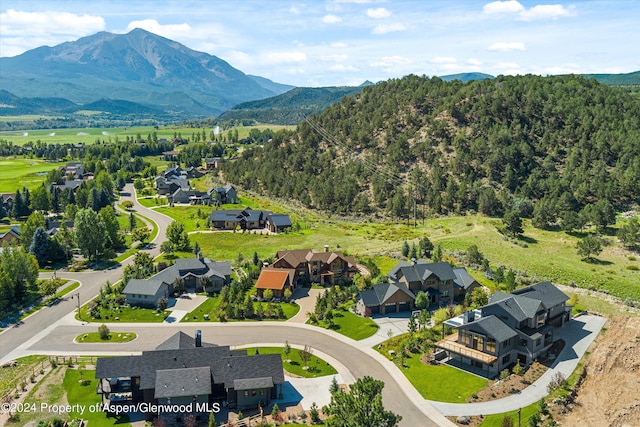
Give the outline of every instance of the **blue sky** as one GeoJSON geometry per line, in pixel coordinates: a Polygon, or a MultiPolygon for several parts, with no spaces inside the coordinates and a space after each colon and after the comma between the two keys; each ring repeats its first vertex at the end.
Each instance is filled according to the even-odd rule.
{"type": "Polygon", "coordinates": [[[432,76],[475,71],[496,75],[503,74],[622,73],[640,70],[640,0],[564,1],[560,0],[538,1],[393,0],[387,1],[364,0],[248,1],[185,1],[1,0],[0,5],[0,56],[14,56],[42,45],[51,46],[102,31],[124,33],[139,27],[179,42],[190,48],[217,56],[245,73],[263,76],[278,82],[301,86],[357,85],[366,80],[377,81],[413,74],[432,76]]]}

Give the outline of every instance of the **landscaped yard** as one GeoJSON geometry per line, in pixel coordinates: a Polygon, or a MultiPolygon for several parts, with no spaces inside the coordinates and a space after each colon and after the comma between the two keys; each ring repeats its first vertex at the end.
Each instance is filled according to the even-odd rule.
{"type": "MultiPolygon", "coordinates": [[[[186,314],[182,321],[183,322],[197,322],[205,320],[205,314],[208,315],[208,320],[213,321],[220,321],[220,320],[217,314],[217,308],[219,304],[219,295],[215,295],[209,297],[193,311],[186,314]]],[[[266,317],[262,319],[255,318],[239,320],[235,319],[226,319],[231,322],[238,321],[286,321],[298,313],[300,306],[298,305],[285,302],[273,303],[275,305],[279,305],[282,307],[285,318],[281,319],[266,317]]],[[[253,302],[254,309],[254,313],[257,312],[257,308],[258,304],[262,304],[265,313],[268,313],[267,302],[253,302]]]]}
{"type": "MultiPolygon", "coordinates": [[[[301,359],[300,350],[291,348],[287,356],[284,352],[284,347],[258,347],[259,354],[281,354],[284,368],[287,372],[300,377],[311,378],[337,374],[337,371],[327,362],[313,354],[313,349],[311,349],[311,357],[307,364],[308,369],[303,369],[305,362],[301,359]]],[[[255,347],[247,349],[247,354],[251,355],[255,354],[255,347]]]]}
{"type": "Polygon", "coordinates": [[[91,304],[86,304],[80,308],[82,313],[81,319],[88,320],[96,323],[125,322],[163,322],[166,317],[170,314],[170,311],[159,312],[154,309],[121,306],[112,310],[100,307],[100,318],[90,316],[88,312],[91,304]]]}
{"type": "Polygon", "coordinates": [[[424,363],[420,360],[420,355],[413,354],[409,357],[405,358],[405,364],[407,367],[400,368],[419,393],[428,400],[457,403],[465,403],[468,397],[485,387],[488,383],[486,379],[477,376],[452,367],[441,365],[432,365],[424,363]]]}
{"type": "Polygon", "coordinates": [[[334,310],[333,326],[329,326],[325,321],[320,321],[319,326],[331,329],[346,336],[355,340],[360,340],[371,336],[377,332],[378,328],[377,324],[369,318],[362,317],[343,309],[334,310]]]}

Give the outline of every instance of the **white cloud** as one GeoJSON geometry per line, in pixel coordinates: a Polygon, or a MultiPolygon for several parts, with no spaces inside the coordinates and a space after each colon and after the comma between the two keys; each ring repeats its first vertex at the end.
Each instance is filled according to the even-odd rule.
{"type": "Polygon", "coordinates": [[[370,64],[371,66],[376,67],[390,67],[396,65],[405,65],[413,62],[408,58],[400,56],[386,56],[375,62],[370,64]]]}
{"type": "Polygon", "coordinates": [[[516,0],[509,0],[507,1],[496,1],[486,4],[483,8],[484,14],[518,14],[518,17],[523,20],[550,19],[556,19],[567,16],[573,16],[575,13],[575,7],[571,6],[568,8],[560,4],[540,5],[535,5],[527,10],[521,3],[516,0]]]}
{"type": "Polygon", "coordinates": [[[345,54],[334,54],[332,55],[326,55],[321,57],[321,60],[331,62],[342,62],[348,59],[348,56],[345,54]]]}
{"type": "Polygon", "coordinates": [[[525,10],[524,6],[515,0],[509,0],[507,1],[496,1],[486,4],[483,8],[483,12],[488,14],[509,13],[519,13],[525,10]]]}
{"type": "Polygon", "coordinates": [[[342,42],[335,42],[328,45],[332,48],[340,49],[345,48],[348,46],[346,43],[342,42]]]}
{"type": "Polygon", "coordinates": [[[379,19],[388,17],[392,14],[391,13],[390,11],[384,8],[377,8],[373,9],[367,9],[366,13],[368,17],[376,19],[379,19]]]}
{"type": "Polygon", "coordinates": [[[301,63],[305,62],[307,58],[305,52],[293,51],[283,51],[279,52],[271,52],[265,53],[260,55],[260,59],[263,63],[271,65],[275,64],[288,63],[301,63]]]}
{"type": "Polygon", "coordinates": [[[482,61],[479,60],[475,58],[470,58],[466,61],[467,63],[468,64],[474,66],[478,66],[482,65],[482,61]]]}
{"type": "Polygon", "coordinates": [[[440,64],[455,63],[457,62],[456,58],[450,57],[435,57],[431,59],[430,62],[440,64]]]}
{"type": "Polygon", "coordinates": [[[292,14],[298,15],[302,13],[301,12],[300,9],[294,6],[289,9],[289,12],[292,14]]]}
{"type": "Polygon", "coordinates": [[[106,28],[105,20],[101,16],[89,15],[78,15],[73,13],[52,11],[34,12],[26,12],[10,9],[0,14],[0,33],[2,37],[2,50],[0,56],[13,56],[43,45],[55,45],[67,41],[75,40],[81,37],[93,34],[106,28]]]}
{"type": "Polygon", "coordinates": [[[188,36],[193,35],[193,29],[188,23],[161,25],[158,21],[151,19],[133,21],[129,23],[126,29],[126,33],[136,28],[140,28],[161,36],[174,40],[181,38],[192,38],[188,36]]]}
{"type": "Polygon", "coordinates": [[[341,64],[337,64],[330,67],[329,68],[330,71],[337,72],[357,72],[360,70],[354,66],[341,64]]]}
{"type": "Polygon", "coordinates": [[[377,26],[373,29],[372,33],[377,35],[386,34],[392,32],[406,31],[407,27],[406,25],[402,23],[393,23],[391,24],[381,24],[377,26]]]}
{"type": "Polygon", "coordinates": [[[335,15],[329,14],[330,15],[326,15],[322,18],[322,22],[327,24],[331,24],[338,23],[342,21],[342,18],[339,17],[335,15]]]}
{"type": "Polygon", "coordinates": [[[506,52],[513,51],[517,50],[522,51],[526,50],[525,44],[521,42],[498,42],[491,44],[488,48],[489,51],[499,51],[506,52]]]}
{"type": "Polygon", "coordinates": [[[496,74],[513,75],[524,74],[519,64],[508,62],[503,63],[498,63],[493,67],[499,72],[496,74]]]}
{"type": "Polygon", "coordinates": [[[523,11],[520,15],[523,20],[548,19],[557,19],[561,17],[569,16],[573,16],[575,13],[574,7],[566,8],[563,5],[557,4],[555,5],[537,5],[528,10],[523,11]]]}

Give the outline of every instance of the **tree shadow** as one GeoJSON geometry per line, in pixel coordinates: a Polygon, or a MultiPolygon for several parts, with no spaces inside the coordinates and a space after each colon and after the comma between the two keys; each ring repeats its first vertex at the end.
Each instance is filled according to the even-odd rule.
{"type": "Polygon", "coordinates": [[[538,243],[538,240],[534,238],[529,236],[519,235],[517,239],[525,242],[529,244],[534,244],[538,243]]]}
{"type": "Polygon", "coordinates": [[[589,233],[585,231],[577,231],[571,230],[573,231],[567,231],[566,234],[573,237],[578,238],[583,238],[590,234],[591,233],[589,233]]]}
{"type": "Polygon", "coordinates": [[[597,265],[611,265],[614,263],[613,262],[605,260],[601,260],[597,258],[594,258],[590,257],[588,258],[583,258],[582,261],[583,261],[590,264],[597,265]]]}

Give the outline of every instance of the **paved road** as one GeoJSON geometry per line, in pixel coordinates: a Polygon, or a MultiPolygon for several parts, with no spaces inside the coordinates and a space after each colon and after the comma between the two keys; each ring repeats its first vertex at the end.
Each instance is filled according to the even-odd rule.
{"type": "Polygon", "coordinates": [[[287,339],[291,345],[303,346],[307,344],[340,363],[353,377],[357,378],[369,375],[385,382],[383,397],[385,407],[403,416],[401,426],[411,427],[420,426],[450,426],[454,425],[424,400],[395,365],[370,348],[360,348],[357,342],[334,332],[307,325],[292,323],[221,323],[157,324],[109,324],[112,332],[135,332],[139,337],[130,343],[112,344],[73,344],[73,339],[80,334],[97,330],[97,324],[85,325],[73,325],[73,320],[68,318],[61,321],[59,325],[53,325],[36,338],[20,347],[15,353],[16,357],[25,354],[73,354],[77,355],[136,354],[144,350],[150,350],[179,330],[192,335],[195,329],[202,329],[203,339],[207,342],[236,346],[245,346],[255,343],[282,343],[287,339]]]}
{"type": "MultiPolygon", "coordinates": [[[[4,359],[11,351],[38,334],[53,323],[71,313],[77,308],[77,299],[71,295],[66,295],[58,304],[42,309],[21,322],[0,334],[0,360],[4,359]]],[[[98,295],[100,287],[107,281],[114,283],[121,279],[124,267],[133,261],[131,257],[119,265],[107,270],[99,271],[90,271],[78,273],[64,272],[58,272],[57,277],[78,280],[82,284],[73,294],[79,293],[81,305],[98,295]]],[[[138,212],[156,222],[160,231],[154,240],[150,242],[146,251],[154,257],[160,253],[159,248],[161,243],[166,239],[165,231],[172,219],[155,211],[145,208],[136,201],[132,184],[127,184],[121,194],[122,200],[130,200],[134,202],[134,209],[138,212]]],[[[52,273],[43,273],[41,277],[50,278],[52,273]]]]}

